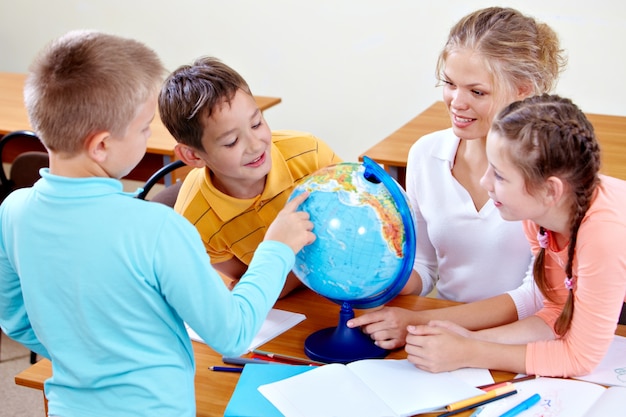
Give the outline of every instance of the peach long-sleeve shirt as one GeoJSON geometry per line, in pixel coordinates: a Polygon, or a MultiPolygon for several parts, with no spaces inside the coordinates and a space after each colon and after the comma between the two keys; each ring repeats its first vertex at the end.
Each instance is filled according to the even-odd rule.
{"type": "MultiPolygon", "coordinates": [[[[573,264],[574,290],[574,313],[569,332],[555,340],[532,342],[527,345],[526,370],[529,374],[564,377],[585,375],[592,371],[605,355],[613,338],[621,308],[626,297],[626,182],[612,177],[601,176],[601,183],[589,209],[582,222],[578,232],[573,264]]],[[[555,294],[555,303],[544,299],[544,308],[535,314],[542,319],[552,328],[563,308],[568,294],[564,284],[567,247],[559,248],[554,241],[550,240],[545,260],[547,278],[555,294]]],[[[524,229],[534,253],[540,251],[536,236],[539,227],[530,221],[524,221],[524,229]]]]}

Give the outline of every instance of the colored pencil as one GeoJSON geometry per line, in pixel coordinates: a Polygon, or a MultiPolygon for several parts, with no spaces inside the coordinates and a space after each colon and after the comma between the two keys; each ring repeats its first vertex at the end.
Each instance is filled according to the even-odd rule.
{"type": "Polygon", "coordinates": [[[496,383],[489,385],[481,387],[477,387],[480,389],[484,391],[490,391],[499,388],[507,386],[512,385],[512,382],[499,382],[501,383],[496,383]]]}
{"type": "Polygon", "coordinates": [[[227,364],[240,365],[244,365],[249,363],[258,364],[269,364],[273,362],[252,358],[238,357],[222,357],[222,359],[223,363],[227,364]]]}
{"type": "Polygon", "coordinates": [[[439,415],[436,417],[445,417],[452,416],[465,411],[496,401],[507,397],[513,395],[517,393],[517,390],[512,390],[514,391],[507,392],[498,396],[493,397],[480,402],[475,404],[471,404],[465,407],[452,411],[447,412],[439,415]]]}
{"type": "Polygon", "coordinates": [[[484,401],[515,390],[514,386],[510,385],[491,390],[485,393],[466,399],[449,404],[446,408],[449,411],[455,411],[462,408],[484,401]]]}
{"type": "Polygon", "coordinates": [[[527,376],[509,379],[509,380],[502,381],[495,383],[478,386],[477,388],[484,390],[490,390],[499,385],[508,382],[513,383],[525,381],[535,379],[541,377],[537,375],[527,375],[527,376]]]}
{"type": "Polygon", "coordinates": [[[260,350],[253,350],[252,353],[262,358],[267,358],[275,360],[281,362],[285,362],[293,364],[297,364],[306,365],[316,366],[325,365],[325,363],[297,357],[273,353],[260,350]]]}
{"type": "Polygon", "coordinates": [[[231,367],[213,366],[209,366],[209,369],[213,371],[222,372],[229,372],[240,373],[243,371],[243,367],[231,367]]]}

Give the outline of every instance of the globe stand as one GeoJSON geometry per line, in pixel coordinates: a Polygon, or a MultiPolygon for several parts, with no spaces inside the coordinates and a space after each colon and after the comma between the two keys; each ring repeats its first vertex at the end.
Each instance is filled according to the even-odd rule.
{"type": "Polygon", "coordinates": [[[326,328],[313,333],[306,338],[305,343],[305,352],[307,356],[313,360],[328,363],[348,363],[353,361],[362,359],[383,358],[390,352],[377,346],[371,338],[363,333],[360,328],[349,328],[346,322],[355,316],[351,304],[347,302],[343,302],[339,315],[339,322],[337,327],[326,328]]]}

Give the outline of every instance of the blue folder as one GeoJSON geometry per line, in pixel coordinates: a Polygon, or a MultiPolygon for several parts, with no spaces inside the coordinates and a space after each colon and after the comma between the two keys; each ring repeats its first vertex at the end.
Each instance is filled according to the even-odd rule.
{"type": "Polygon", "coordinates": [[[277,364],[246,364],[224,413],[224,417],[256,417],[260,416],[267,417],[282,417],[283,415],[257,389],[260,385],[262,385],[278,381],[305,372],[314,368],[313,366],[301,365],[277,364]]]}

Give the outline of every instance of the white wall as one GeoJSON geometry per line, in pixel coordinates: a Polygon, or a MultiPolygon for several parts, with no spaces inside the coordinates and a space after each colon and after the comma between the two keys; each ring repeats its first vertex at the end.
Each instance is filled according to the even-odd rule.
{"type": "Polygon", "coordinates": [[[20,0],[0,0],[0,71],[25,72],[33,56],[48,41],[71,29],[81,28],[96,29],[138,39],[156,50],[171,70],[201,55],[215,55],[238,70],[247,80],[255,94],[281,96],[283,103],[265,113],[271,129],[294,129],[310,131],[325,140],[346,160],[356,160],[358,155],[402,125],[442,96],[435,86],[434,64],[451,25],[462,16],[475,9],[496,4],[515,7],[551,25],[558,33],[569,57],[569,64],[556,91],[571,98],[587,112],[626,115],[626,78],[625,73],[626,3],[610,0],[521,0],[508,2],[443,0],[313,0],[309,2],[282,0],[20,0]]]}

